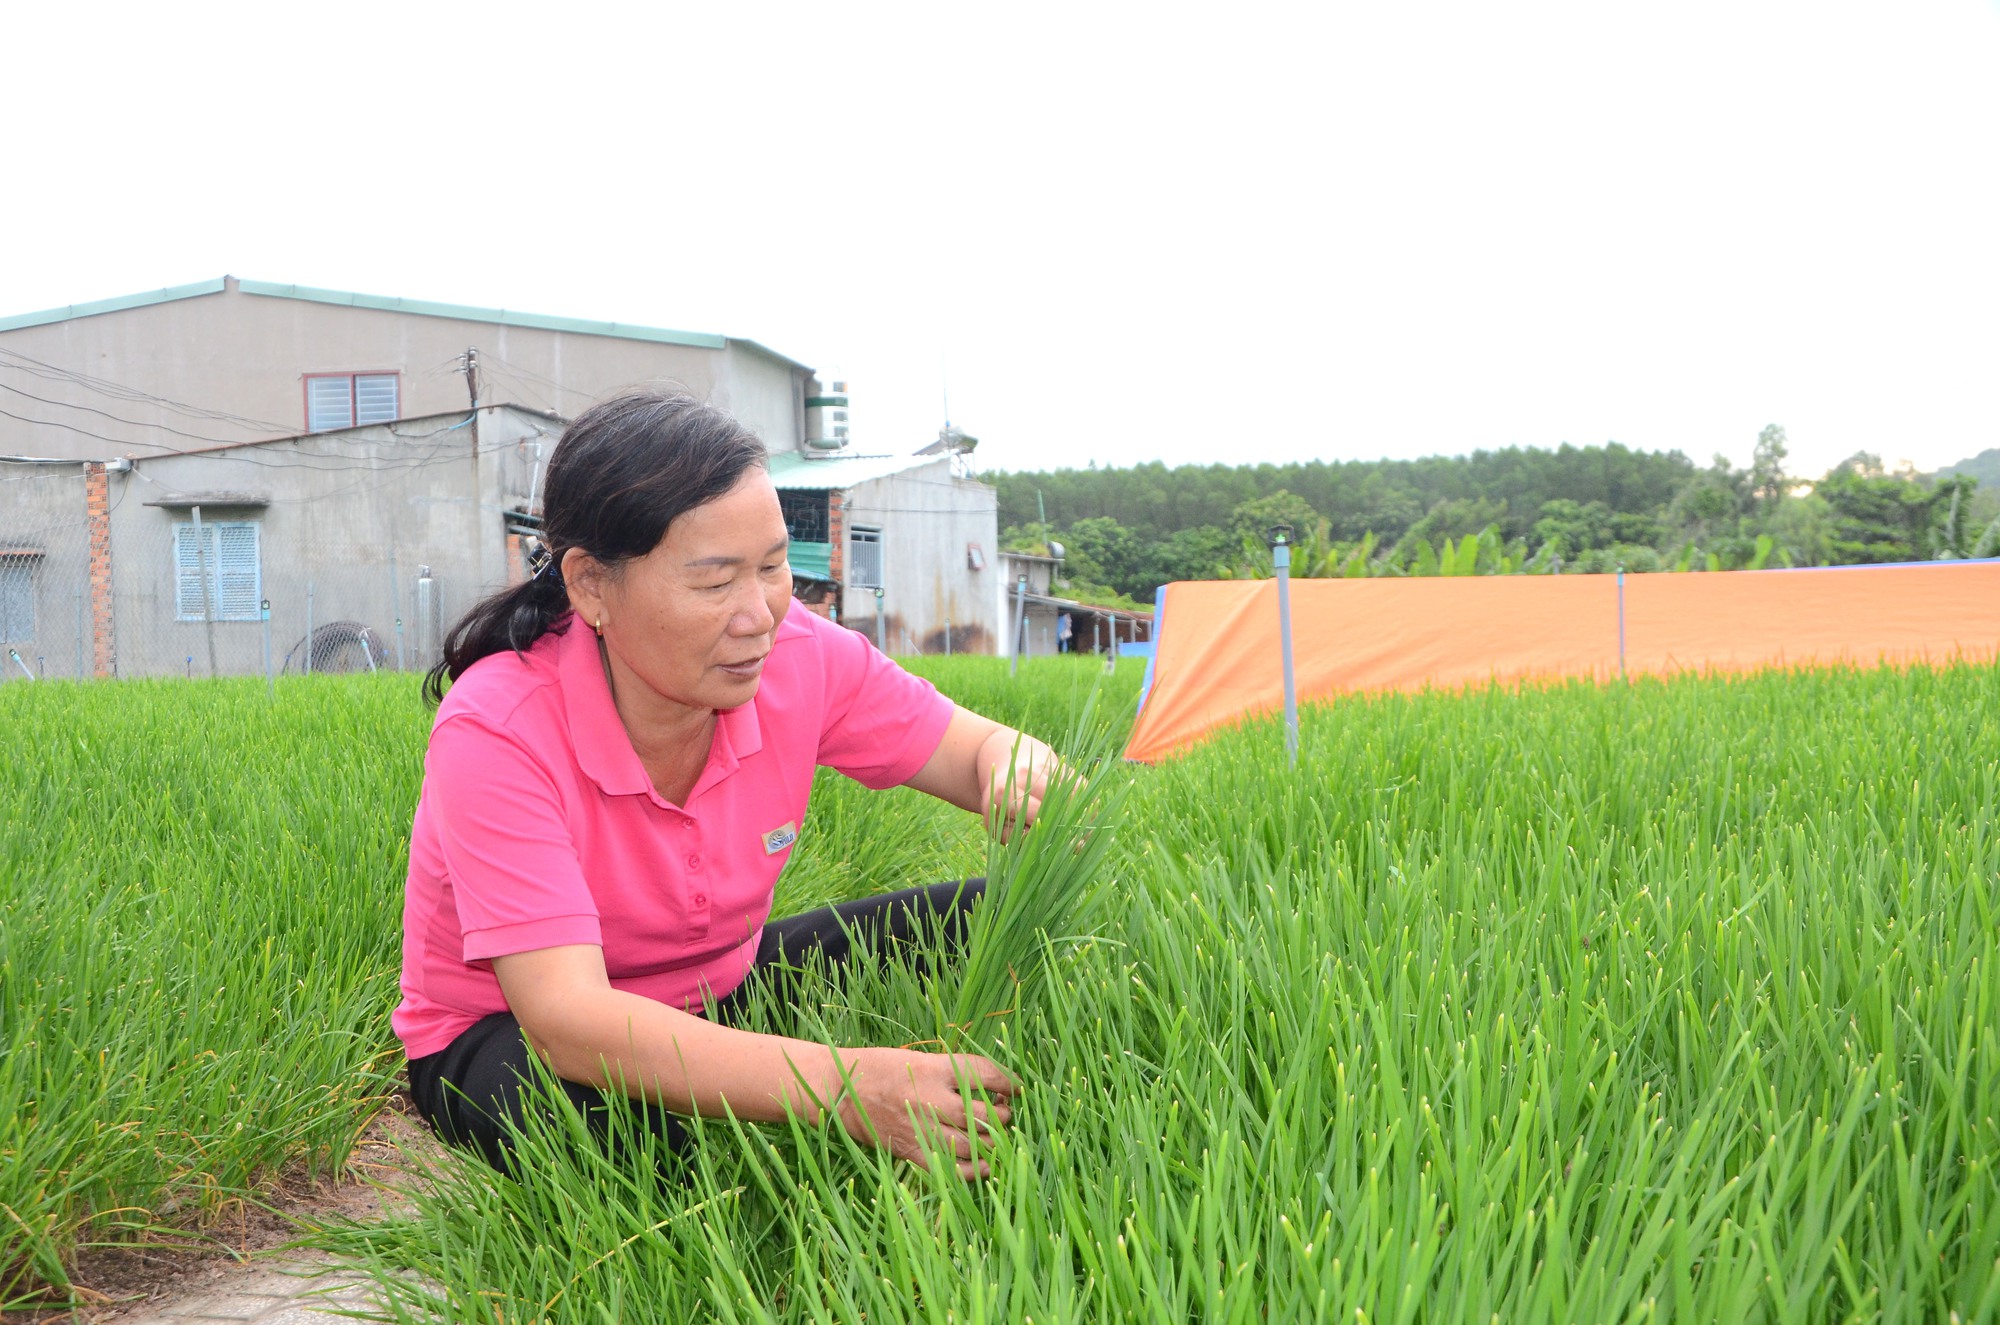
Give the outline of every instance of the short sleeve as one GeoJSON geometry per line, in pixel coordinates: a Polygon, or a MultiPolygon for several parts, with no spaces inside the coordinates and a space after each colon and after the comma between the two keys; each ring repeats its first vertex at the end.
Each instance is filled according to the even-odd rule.
{"type": "Polygon", "coordinates": [[[858,632],[813,618],[812,623],[825,681],[825,710],[816,760],[876,790],[899,785],[913,777],[935,752],[949,724],[955,706],[928,681],[912,675],[876,649],[858,632]]]}
{"type": "Polygon", "coordinates": [[[598,908],[587,884],[563,809],[559,789],[546,767],[518,739],[471,716],[454,716],[439,724],[431,736],[422,804],[431,817],[463,934],[465,962],[568,944],[601,944],[598,908]]]}

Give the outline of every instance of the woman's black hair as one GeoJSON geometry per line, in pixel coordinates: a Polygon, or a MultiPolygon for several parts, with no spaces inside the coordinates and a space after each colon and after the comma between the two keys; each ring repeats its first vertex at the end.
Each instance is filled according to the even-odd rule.
{"type": "Polygon", "coordinates": [[[647,388],[627,391],[590,408],[566,429],[549,461],[544,481],[542,539],[546,557],[524,582],[483,599],[455,624],[444,642],[442,659],[425,676],[424,692],[433,704],[441,701],[447,680],[455,681],[477,660],[504,650],[525,651],[571,608],[560,570],[564,553],[577,547],[614,572],[626,562],[654,550],[677,517],[729,492],[748,470],[768,463],[764,444],[731,416],[676,388],[647,388]]]}

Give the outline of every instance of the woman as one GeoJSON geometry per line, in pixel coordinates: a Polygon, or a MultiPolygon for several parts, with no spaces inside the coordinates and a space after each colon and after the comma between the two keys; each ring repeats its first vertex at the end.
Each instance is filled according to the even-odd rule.
{"type": "Polygon", "coordinates": [[[1046,778],[1061,766],[1046,745],[956,706],[848,631],[794,608],[784,522],[760,442],[725,414],[681,394],[650,390],[624,394],[589,410],[567,430],[548,464],[543,505],[547,560],[527,582],[484,601],[454,628],[427,690],[439,699],[413,831],[404,923],[403,999],[394,1016],[419,1110],[442,1136],[510,1169],[507,1123],[534,1106],[528,1053],[542,1057],[577,1104],[601,1121],[609,1094],[629,1094],[671,1145],[686,1140],[676,1114],[819,1121],[829,1109],[848,1133],[920,1164],[939,1147],[976,1177],[975,1136],[1007,1122],[1014,1083],[990,1060],[878,1047],[839,1048],[732,1028],[745,977],[761,979],[816,949],[840,961],[851,937],[886,942],[934,919],[950,927],[979,892],[979,881],[909,891],[767,924],[774,882],[801,828],[815,764],[828,764],[874,788],[907,784],[985,817],[1001,832],[1033,822],[1046,778]]]}

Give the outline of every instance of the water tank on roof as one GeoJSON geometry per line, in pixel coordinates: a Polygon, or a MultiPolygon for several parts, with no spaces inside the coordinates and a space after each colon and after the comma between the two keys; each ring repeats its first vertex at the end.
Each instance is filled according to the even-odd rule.
{"type": "Polygon", "coordinates": [[[849,440],[849,418],[847,382],[836,375],[814,378],[805,402],[805,447],[810,452],[836,452],[845,448],[849,440]]]}

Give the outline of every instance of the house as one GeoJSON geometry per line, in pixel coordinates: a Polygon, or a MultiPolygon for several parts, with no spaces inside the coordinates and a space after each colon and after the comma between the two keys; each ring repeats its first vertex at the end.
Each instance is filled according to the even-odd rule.
{"type": "Polygon", "coordinates": [[[1058,594],[1067,582],[1060,578],[1061,558],[1012,550],[1001,553],[1003,573],[995,587],[1005,635],[999,653],[1010,657],[1017,649],[1024,657],[1059,653],[1060,618],[1070,616],[1070,652],[1117,653],[1121,646],[1139,644],[1152,639],[1152,612],[1093,604],[1058,594]]]}
{"type": "Polygon", "coordinates": [[[775,452],[797,450],[804,440],[811,369],[750,340],[704,334],[224,278],[0,320],[0,453],[75,459],[170,452],[438,415],[480,401],[509,400],[568,419],[623,386],[673,381],[737,416],[775,452]]]}
{"type": "Polygon", "coordinates": [[[772,457],[770,468],[792,538],[791,562],[801,597],[809,606],[871,636],[889,653],[994,653],[1002,644],[998,603],[989,587],[998,577],[987,561],[997,545],[997,491],[964,475],[953,457],[917,455],[842,455],[810,449],[772,457]]]}
{"type": "Polygon", "coordinates": [[[1001,633],[983,559],[998,539],[994,490],[967,477],[955,457],[848,454],[843,397],[819,385],[808,368],[747,340],[224,280],[0,321],[0,658],[11,676],[191,675],[429,666],[449,625],[480,596],[524,574],[523,540],[540,529],[541,473],[569,415],[628,384],[673,379],[731,410],[765,440],[793,538],[797,589],[813,609],[871,634],[890,652],[992,651],[1001,633]]]}

